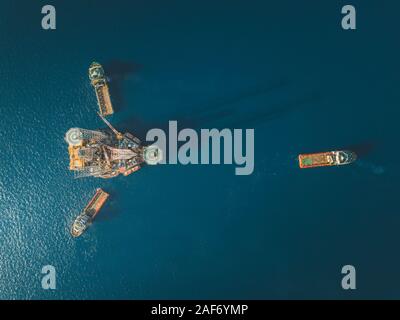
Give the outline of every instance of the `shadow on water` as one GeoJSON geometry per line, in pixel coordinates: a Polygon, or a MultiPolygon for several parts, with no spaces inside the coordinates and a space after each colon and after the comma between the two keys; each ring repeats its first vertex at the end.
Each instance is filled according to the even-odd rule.
{"type": "Polygon", "coordinates": [[[378,141],[368,141],[361,143],[357,144],[346,147],[347,151],[348,150],[354,151],[357,155],[357,159],[355,163],[356,166],[376,175],[379,175],[385,173],[386,169],[382,166],[365,159],[368,155],[372,154],[379,145],[378,141]]]}
{"type": "Polygon", "coordinates": [[[111,185],[104,189],[111,195],[107,201],[104,206],[96,217],[96,221],[107,221],[115,218],[121,215],[122,210],[120,206],[122,199],[120,196],[119,192],[114,188],[111,185]]]}
{"type": "MultiPolygon", "coordinates": [[[[285,116],[298,109],[311,107],[316,102],[321,101],[321,96],[316,93],[312,93],[306,94],[301,97],[285,103],[277,103],[271,107],[265,102],[247,103],[243,105],[246,100],[261,98],[269,93],[273,93],[278,90],[288,85],[288,81],[284,80],[280,80],[273,84],[251,88],[229,97],[215,98],[205,104],[195,106],[191,105],[186,108],[188,111],[178,114],[171,114],[168,120],[176,120],[180,129],[185,128],[191,128],[195,129],[206,128],[247,128],[256,126],[285,116]],[[260,111],[260,103],[262,108],[260,111]]],[[[168,121],[148,122],[139,117],[133,116],[116,126],[123,131],[130,131],[143,141],[148,130],[152,128],[159,128],[168,133],[168,121]]]]}
{"type": "Polygon", "coordinates": [[[248,127],[255,127],[264,123],[281,118],[282,118],[295,111],[301,109],[305,110],[305,109],[310,107],[317,102],[321,101],[321,96],[317,93],[310,93],[301,98],[296,99],[290,102],[282,104],[277,104],[271,107],[264,111],[250,112],[236,121],[233,121],[229,127],[233,128],[248,127]]]}
{"type": "Polygon", "coordinates": [[[348,146],[344,149],[349,150],[350,150],[356,153],[359,159],[366,156],[373,152],[376,148],[378,144],[377,141],[368,141],[366,142],[365,142],[348,146]]]}
{"type": "Polygon", "coordinates": [[[110,94],[112,99],[115,112],[121,111],[126,106],[126,102],[124,94],[124,83],[128,76],[129,76],[141,69],[141,65],[128,61],[116,60],[112,60],[105,63],[104,68],[106,74],[109,80],[109,86],[110,94]]]}
{"type": "Polygon", "coordinates": [[[197,129],[209,125],[211,122],[220,121],[226,118],[233,116],[239,112],[241,108],[237,104],[253,98],[260,97],[269,93],[274,92],[288,85],[289,81],[283,79],[267,86],[265,85],[249,88],[229,97],[218,97],[211,100],[206,104],[187,106],[187,110],[191,110],[189,115],[186,111],[184,114],[177,115],[173,118],[185,124],[190,124],[190,127],[197,129]]]}

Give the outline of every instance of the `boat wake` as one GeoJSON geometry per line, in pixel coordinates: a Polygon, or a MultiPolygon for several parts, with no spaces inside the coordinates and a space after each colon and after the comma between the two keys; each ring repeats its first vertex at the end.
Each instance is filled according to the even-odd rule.
{"type": "Polygon", "coordinates": [[[362,160],[357,160],[355,163],[357,166],[374,174],[379,175],[384,173],[385,172],[385,168],[383,166],[374,164],[374,163],[362,160]]]}

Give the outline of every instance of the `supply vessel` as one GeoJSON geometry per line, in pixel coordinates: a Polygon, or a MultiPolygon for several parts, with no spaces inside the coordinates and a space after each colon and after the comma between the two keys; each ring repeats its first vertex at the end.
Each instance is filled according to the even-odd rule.
{"type": "Polygon", "coordinates": [[[90,225],[110,195],[98,187],[95,194],[81,213],[75,220],[71,228],[71,235],[74,237],[79,237],[90,225]]]}
{"type": "Polygon", "coordinates": [[[88,71],[89,75],[89,79],[91,80],[91,83],[95,90],[98,104],[100,113],[102,116],[106,116],[110,115],[114,113],[109,92],[107,81],[104,71],[103,67],[97,62],[93,62],[90,66],[88,71]]]}
{"type": "Polygon", "coordinates": [[[100,117],[107,125],[111,131],[101,130],[92,130],[77,128],[72,128],[67,131],[65,139],[68,144],[68,149],[70,161],[69,169],[75,172],[75,178],[90,176],[104,178],[111,178],[122,174],[126,176],[139,170],[144,164],[155,165],[161,161],[163,157],[162,150],[155,145],[143,146],[140,140],[130,133],[120,133],[99,113],[100,117]]]}
{"type": "Polygon", "coordinates": [[[300,168],[309,168],[325,166],[333,166],[344,165],[349,164],[355,161],[357,157],[355,153],[351,151],[345,150],[338,151],[332,151],[319,153],[307,154],[301,154],[298,156],[299,164],[300,168]]]}

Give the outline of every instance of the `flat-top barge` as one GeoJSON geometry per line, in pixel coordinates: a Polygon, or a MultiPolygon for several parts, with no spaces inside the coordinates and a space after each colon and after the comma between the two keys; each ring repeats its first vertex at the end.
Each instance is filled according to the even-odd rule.
{"type": "Polygon", "coordinates": [[[74,237],[79,237],[90,225],[110,195],[102,190],[103,189],[98,188],[95,194],[81,213],[75,220],[71,228],[71,235],[74,237]]]}
{"type": "Polygon", "coordinates": [[[114,113],[110,97],[109,90],[108,86],[103,67],[97,62],[93,62],[89,68],[89,78],[91,81],[91,83],[95,89],[97,99],[100,112],[101,115],[106,116],[110,115],[114,113]]]}

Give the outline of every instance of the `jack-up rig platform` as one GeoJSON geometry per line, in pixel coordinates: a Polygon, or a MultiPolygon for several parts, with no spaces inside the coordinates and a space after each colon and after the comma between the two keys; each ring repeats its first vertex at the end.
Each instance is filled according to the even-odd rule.
{"type": "Polygon", "coordinates": [[[71,128],[66,132],[65,139],[68,144],[68,148],[70,160],[69,168],[74,172],[76,178],[91,176],[95,177],[108,178],[116,177],[120,174],[126,176],[140,169],[143,164],[154,165],[158,164],[163,158],[162,150],[155,145],[143,146],[138,138],[129,133],[120,133],[99,113],[100,118],[104,121],[111,130],[111,132],[104,130],[90,130],[78,128],[71,128]]]}

